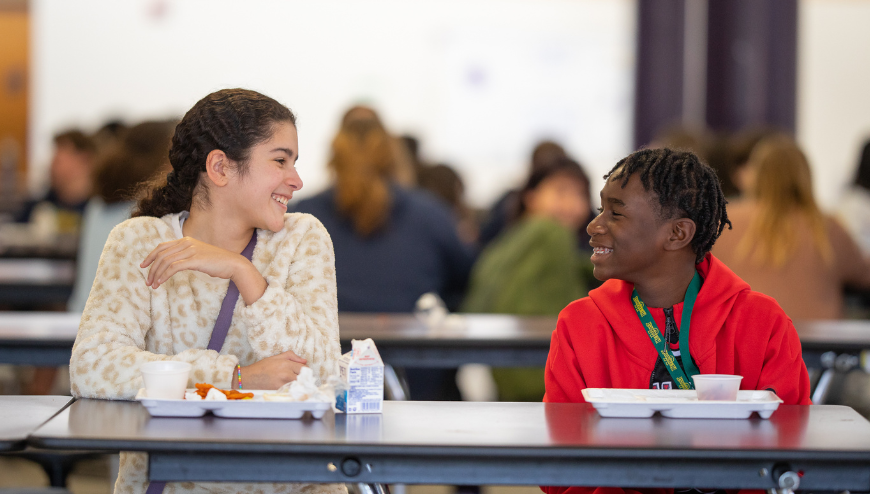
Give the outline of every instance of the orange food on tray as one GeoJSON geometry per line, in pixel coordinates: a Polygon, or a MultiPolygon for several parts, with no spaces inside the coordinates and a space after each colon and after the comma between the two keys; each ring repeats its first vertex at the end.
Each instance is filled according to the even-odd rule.
{"type": "Polygon", "coordinates": [[[222,390],[210,384],[202,383],[196,383],[195,386],[197,390],[196,393],[204,400],[210,389],[215,389],[225,395],[228,400],[235,400],[252,399],[255,395],[252,393],[246,393],[235,390],[222,390]]]}

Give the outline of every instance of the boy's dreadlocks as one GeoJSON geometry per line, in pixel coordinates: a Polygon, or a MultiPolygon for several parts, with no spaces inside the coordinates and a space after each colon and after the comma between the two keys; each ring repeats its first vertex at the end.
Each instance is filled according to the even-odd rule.
{"type": "Polygon", "coordinates": [[[718,179],[712,168],[701,162],[694,153],[661,148],[640,150],[619,161],[604,178],[622,179],[621,187],[625,188],[631,176],[637,173],[645,190],[654,192],[658,197],[660,207],[659,216],[663,219],[671,219],[678,216],[692,219],[696,226],[696,231],[691,243],[692,248],[696,255],[696,263],[701,262],[706,254],[710,251],[726,225],[731,229],[731,224],[726,211],[726,202],[718,179]]]}

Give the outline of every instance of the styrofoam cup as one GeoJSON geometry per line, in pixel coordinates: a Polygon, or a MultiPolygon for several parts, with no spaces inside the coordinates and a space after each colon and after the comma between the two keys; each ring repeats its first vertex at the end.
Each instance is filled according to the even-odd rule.
{"type": "Polygon", "coordinates": [[[140,371],[143,377],[146,390],[147,397],[158,399],[183,399],[192,367],[190,363],[178,361],[153,361],[140,366],[140,371]]]}
{"type": "Polygon", "coordinates": [[[735,401],[740,387],[742,376],[736,375],[714,374],[701,374],[692,376],[699,400],[710,401],[735,401]]]}

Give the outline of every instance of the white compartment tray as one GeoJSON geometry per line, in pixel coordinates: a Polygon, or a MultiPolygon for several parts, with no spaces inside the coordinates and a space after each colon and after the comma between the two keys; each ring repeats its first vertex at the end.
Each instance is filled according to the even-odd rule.
{"type": "Polygon", "coordinates": [[[783,401],[776,394],[770,391],[739,390],[736,401],[698,401],[695,390],[618,389],[596,388],[587,388],[582,390],[583,398],[595,407],[601,417],[650,418],[657,412],[666,417],[677,418],[734,419],[748,419],[755,411],[762,419],[768,419],[783,401]]]}
{"type": "Polygon", "coordinates": [[[200,417],[210,412],[219,417],[232,418],[301,419],[307,411],[316,419],[322,418],[325,413],[333,408],[331,402],[292,402],[264,401],[262,393],[272,393],[276,391],[252,390],[242,390],[254,394],[254,398],[249,400],[207,401],[203,400],[165,399],[148,398],[145,388],[141,388],[137,394],[135,400],[140,402],[153,417],[200,417]]]}

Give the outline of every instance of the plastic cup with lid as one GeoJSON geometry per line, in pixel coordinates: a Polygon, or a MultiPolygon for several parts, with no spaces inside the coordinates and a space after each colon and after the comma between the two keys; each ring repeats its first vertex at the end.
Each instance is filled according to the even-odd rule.
{"type": "Polygon", "coordinates": [[[190,363],[178,361],[151,361],[139,367],[144,381],[146,392],[146,397],[154,399],[183,399],[187,386],[189,376],[192,366],[190,363]]]}
{"type": "Polygon", "coordinates": [[[708,401],[736,401],[742,377],[738,375],[712,374],[699,374],[692,377],[697,394],[699,400],[708,401]]]}

